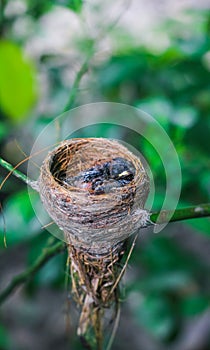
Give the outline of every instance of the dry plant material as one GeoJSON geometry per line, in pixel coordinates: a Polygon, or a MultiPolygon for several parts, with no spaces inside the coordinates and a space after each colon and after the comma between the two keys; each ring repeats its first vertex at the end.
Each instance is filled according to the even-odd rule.
{"type": "Polygon", "coordinates": [[[84,340],[86,345],[89,344],[89,337],[94,331],[96,342],[93,347],[102,349],[103,320],[105,311],[118,304],[118,284],[122,275],[119,263],[125,251],[125,246],[127,238],[145,224],[149,216],[143,208],[149,192],[149,181],[140,159],[115,140],[111,140],[99,138],[90,138],[88,139],[71,139],[63,142],[47,156],[43,163],[39,180],[39,188],[42,201],[49,214],[57,224],[64,232],[68,248],[72,281],[72,293],[77,303],[81,308],[81,314],[78,329],[78,335],[84,340]]]}

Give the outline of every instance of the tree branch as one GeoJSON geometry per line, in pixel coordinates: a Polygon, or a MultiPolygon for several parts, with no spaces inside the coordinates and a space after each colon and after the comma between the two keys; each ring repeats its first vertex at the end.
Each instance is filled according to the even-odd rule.
{"type": "Polygon", "coordinates": [[[0,304],[4,302],[7,298],[9,296],[13,293],[16,288],[27,281],[32,278],[35,274],[49,259],[57,254],[62,252],[65,248],[65,246],[63,242],[59,242],[50,247],[45,248],[42,253],[37,259],[33,265],[31,266],[26,270],[18,275],[14,277],[7,287],[0,293],[0,304]]]}
{"type": "MultiPolygon", "coordinates": [[[[164,210],[155,212],[151,213],[150,218],[151,222],[154,223],[161,224],[167,222],[172,222],[186,220],[196,218],[206,217],[210,216],[210,203],[206,203],[204,204],[199,204],[195,206],[178,209],[175,210],[172,216],[169,221],[168,219],[171,215],[172,211],[170,210],[164,210]],[[158,220],[158,218],[159,214],[160,216],[158,220]]],[[[33,188],[37,190],[37,186],[36,181],[31,180],[25,175],[16,169],[18,165],[14,167],[10,164],[1,158],[0,159],[0,165],[1,165],[5,168],[11,172],[8,174],[12,174],[26,183],[33,188]]],[[[5,181],[4,180],[0,186],[0,190],[1,189],[5,181]]],[[[150,224],[145,225],[148,226],[152,224],[150,224]]]]}
{"type": "Polygon", "coordinates": [[[173,222],[191,219],[196,218],[206,217],[210,216],[210,203],[205,203],[207,204],[199,204],[195,206],[178,209],[175,210],[170,220],[168,219],[170,216],[172,212],[171,210],[166,210],[155,212],[150,215],[150,219],[153,223],[162,224],[166,222],[173,222]],[[158,220],[158,218],[159,214],[160,216],[158,220]]]}

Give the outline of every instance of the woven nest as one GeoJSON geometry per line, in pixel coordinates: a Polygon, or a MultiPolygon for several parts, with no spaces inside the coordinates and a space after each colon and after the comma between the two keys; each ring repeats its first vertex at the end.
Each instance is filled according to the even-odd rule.
{"type": "Polygon", "coordinates": [[[49,153],[42,166],[39,181],[40,196],[45,207],[51,217],[64,232],[68,248],[72,281],[72,292],[76,301],[81,307],[81,313],[78,330],[78,334],[83,337],[91,327],[94,331],[97,342],[96,349],[101,349],[102,319],[103,310],[118,302],[118,283],[121,277],[121,270],[119,263],[124,253],[126,239],[139,228],[144,226],[149,214],[143,209],[149,190],[149,180],[140,160],[126,148],[116,141],[99,138],[90,138],[88,139],[72,139],[62,142],[59,146],[49,153]]]}
{"type": "Polygon", "coordinates": [[[56,149],[49,153],[42,166],[39,182],[40,194],[45,207],[50,215],[57,224],[65,233],[67,242],[73,242],[75,246],[81,246],[90,251],[95,252],[106,253],[112,247],[126,238],[141,226],[141,219],[144,215],[143,208],[148,195],[149,187],[148,177],[139,158],[134,155],[123,146],[116,141],[105,139],[73,139],[62,142],[56,149]],[[67,185],[63,179],[68,178],[73,178],[98,164],[106,163],[120,157],[130,162],[134,169],[134,178],[126,185],[119,187],[113,187],[104,193],[100,194],[91,193],[87,188],[71,183],[67,185]]]}

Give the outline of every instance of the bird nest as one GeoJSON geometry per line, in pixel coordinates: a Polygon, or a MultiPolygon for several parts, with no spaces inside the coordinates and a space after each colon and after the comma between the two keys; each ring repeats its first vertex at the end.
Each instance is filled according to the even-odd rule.
{"type": "Polygon", "coordinates": [[[97,341],[97,348],[101,349],[102,311],[118,301],[118,283],[121,276],[121,270],[119,263],[124,253],[126,239],[143,225],[148,218],[148,213],[143,209],[149,190],[149,184],[148,177],[140,160],[126,148],[116,141],[99,138],[90,138],[88,139],[72,139],[64,141],[47,156],[42,165],[39,181],[40,194],[43,204],[51,217],[64,232],[68,248],[72,281],[72,292],[76,301],[82,308],[78,330],[78,334],[83,337],[90,328],[94,329],[97,341]]]}

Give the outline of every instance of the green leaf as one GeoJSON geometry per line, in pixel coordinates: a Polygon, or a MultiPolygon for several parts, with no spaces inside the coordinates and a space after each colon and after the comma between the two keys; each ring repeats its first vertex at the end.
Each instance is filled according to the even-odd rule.
{"type": "Polygon", "coordinates": [[[58,283],[61,278],[63,282],[64,280],[64,275],[65,271],[64,269],[65,263],[62,255],[57,255],[48,261],[42,269],[38,272],[37,277],[37,284],[40,285],[56,285],[56,281],[58,283]]]}
{"type": "Polygon", "coordinates": [[[183,314],[185,314],[187,316],[194,316],[206,310],[209,306],[210,301],[209,298],[206,297],[201,295],[194,295],[190,296],[188,295],[182,302],[182,306],[183,314]]]}
{"type": "Polygon", "coordinates": [[[7,246],[9,246],[25,241],[40,232],[41,226],[34,214],[33,208],[32,208],[27,190],[25,190],[14,195],[9,198],[6,204],[3,208],[3,213],[0,217],[0,230],[1,236],[0,243],[0,247],[4,247],[4,235],[6,238],[7,246]],[[5,222],[5,228],[3,227],[5,222]]]}
{"type": "Polygon", "coordinates": [[[210,218],[208,217],[204,218],[199,218],[188,220],[186,223],[186,225],[190,225],[192,227],[196,230],[200,232],[205,235],[210,236],[210,218]]]}
{"type": "Polygon", "coordinates": [[[188,106],[185,106],[178,108],[176,112],[175,110],[174,112],[170,117],[172,123],[176,125],[180,126],[184,128],[189,128],[193,126],[197,121],[198,120],[198,116],[196,110],[188,106]]]}
{"type": "MultiPolygon", "coordinates": [[[[68,8],[77,13],[80,13],[83,4],[83,0],[55,0],[51,2],[53,3],[51,4],[56,5],[62,6],[68,8]]],[[[49,5],[45,10],[46,13],[48,9],[49,11],[49,5]]],[[[43,2],[41,2],[41,3],[43,7],[43,2]]]]}
{"type": "Polygon", "coordinates": [[[138,101],[135,102],[136,106],[152,116],[167,130],[171,114],[173,114],[174,109],[170,101],[166,97],[159,95],[161,96],[150,97],[146,99],[142,99],[138,101]]]}
{"type": "Polygon", "coordinates": [[[1,121],[0,122],[0,142],[9,132],[9,128],[6,124],[1,121]]]}
{"type": "MultiPolygon", "coordinates": [[[[140,257],[141,264],[143,263],[149,269],[150,273],[157,274],[175,271],[179,271],[183,273],[188,273],[190,277],[190,275],[192,270],[197,266],[199,262],[195,258],[192,262],[191,256],[181,251],[171,239],[166,237],[157,236],[150,240],[149,242],[144,248],[141,252],[140,257]]],[[[138,256],[136,255],[135,259],[138,259],[138,256]]]]}
{"type": "Polygon", "coordinates": [[[168,338],[173,330],[174,324],[173,314],[171,306],[169,300],[165,298],[158,295],[156,296],[144,296],[141,300],[139,304],[135,306],[134,314],[138,322],[151,333],[157,338],[161,340],[168,338]]]}
{"type": "Polygon", "coordinates": [[[21,49],[13,43],[8,41],[0,41],[0,106],[3,111],[12,121],[16,123],[21,121],[25,119],[29,110],[32,106],[35,100],[35,74],[34,69],[32,65],[29,61],[25,59],[24,55],[21,49]]]}
{"type": "Polygon", "coordinates": [[[71,0],[69,1],[68,2],[68,7],[73,11],[78,13],[80,12],[82,8],[83,2],[82,0],[71,0]]]}
{"type": "MultiPolygon", "coordinates": [[[[30,292],[34,292],[39,285],[51,285],[56,286],[60,283],[63,288],[63,283],[65,271],[64,265],[65,267],[66,258],[62,253],[61,255],[57,255],[52,258],[40,269],[29,283],[28,286],[30,292]]],[[[49,244],[52,239],[53,242],[53,236],[46,232],[43,232],[43,234],[36,236],[32,239],[30,241],[29,245],[28,266],[30,266],[37,260],[41,253],[49,244]]]]}
{"type": "Polygon", "coordinates": [[[132,286],[131,284],[128,289],[134,291],[143,291],[144,293],[167,292],[167,293],[173,291],[171,292],[179,291],[183,289],[188,285],[192,284],[193,282],[190,275],[184,271],[178,270],[177,271],[169,270],[170,271],[162,272],[150,273],[150,274],[139,281],[135,281],[132,286]]]}

